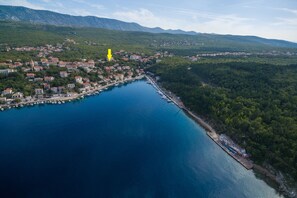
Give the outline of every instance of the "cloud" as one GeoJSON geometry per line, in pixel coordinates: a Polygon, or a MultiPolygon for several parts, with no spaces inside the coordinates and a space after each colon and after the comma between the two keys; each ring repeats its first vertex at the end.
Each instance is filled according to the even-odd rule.
{"type": "Polygon", "coordinates": [[[97,4],[86,2],[88,1],[80,0],[72,0],[72,1],[80,4],[83,5],[93,8],[98,9],[96,10],[101,10],[106,9],[105,6],[104,6],[100,4],[99,4],[95,3],[97,4]]]}
{"type": "Polygon", "coordinates": [[[287,28],[292,28],[296,30],[296,35],[297,33],[297,17],[288,18],[284,18],[278,17],[277,20],[278,18],[278,22],[274,23],[274,25],[281,26],[285,26],[287,28]]]}
{"type": "Polygon", "coordinates": [[[169,8],[172,14],[170,18],[162,16],[163,13],[155,9],[154,12],[143,8],[139,8],[141,9],[120,11],[112,13],[112,17],[121,20],[129,22],[135,22],[148,27],[154,27],[158,26],[167,29],[182,29],[188,31],[193,31],[205,33],[230,34],[241,35],[255,35],[268,38],[275,38],[297,41],[296,33],[297,31],[297,19],[293,18],[278,18],[278,28],[275,28],[276,24],[260,21],[255,18],[243,17],[239,14],[221,14],[210,12],[200,11],[188,9],[174,8],[169,8]]]}
{"type": "Polygon", "coordinates": [[[3,5],[19,6],[22,6],[34,9],[42,10],[46,9],[44,7],[31,3],[26,0],[8,0],[10,1],[4,0],[0,0],[0,4],[3,5]]]}
{"type": "Polygon", "coordinates": [[[136,22],[141,23],[148,26],[155,25],[155,23],[158,19],[152,12],[146,9],[140,8],[142,9],[127,11],[120,11],[113,13],[113,16],[129,22],[136,22]]]}
{"type": "Polygon", "coordinates": [[[167,29],[178,29],[178,24],[181,22],[178,20],[172,20],[168,18],[164,17],[159,17],[149,10],[148,9],[140,8],[141,9],[133,10],[119,11],[112,13],[112,17],[117,19],[129,22],[135,22],[147,27],[161,27],[167,29]]]}
{"type": "Polygon", "coordinates": [[[282,11],[296,15],[297,15],[297,10],[286,8],[275,8],[278,10],[282,11]]]}

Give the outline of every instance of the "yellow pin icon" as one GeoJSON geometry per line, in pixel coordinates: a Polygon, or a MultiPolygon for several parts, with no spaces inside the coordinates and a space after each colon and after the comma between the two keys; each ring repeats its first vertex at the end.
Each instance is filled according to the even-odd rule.
{"type": "Polygon", "coordinates": [[[108,49],[108,52],[107,57],[108,61],[111,61],[112,57],[112,50],[110,49],[108,49]]]}

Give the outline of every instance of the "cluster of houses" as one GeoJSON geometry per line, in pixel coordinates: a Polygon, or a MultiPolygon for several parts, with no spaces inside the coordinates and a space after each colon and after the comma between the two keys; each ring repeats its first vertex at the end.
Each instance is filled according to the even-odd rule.
{"type": "Polygon", "coordinates": [[[60,52],[64,51],[64,44],[59,44],[59,42],[56,46],[50,45],[41,46],[37,47],[30,47],[26,46],[24,47],[20,47],[12,49],[13,50],[20,52],[27,52],[36,51],[38,52],[37,57],[42,58],[40,57],[45,57],[55,52],[60,52]]]}
{"type": "MultiPolygon", "coordinates": [[[[157,53],[152,56],[145,56],[144,54],[128,53],[122,50],[115,53],[116,59],[112,61],[112,64],[103,59],[97,60],[89,60],[83,59],[79,61],[71,62],[62,61],[59,58],[48,55],[47,58],[42,57],[37,61],[32,60],[28,62],[16,61],[9,60],[0,64],[7,67],[7,69],[1,69],[0,74],[7,76],[11,73],[22,71],[26,79],[34,88],[29,95],[21,92],[21,90],[16,90],[12,87],[7,87],[3,90],[0,90],[0,104],[7,104],[19,102],[24,102],[46,98],[57,97],[70,97],[71,95],[88,92],[109,84],[114,84],[131,79],[144,73],[144,71],[141,67],[135,68],[135,62],[141,64],[154,62],[165,55],[162,53],[157,53]],[[64,84],[60,86],[54,86],[57,79],[66,79],[67,84],[64,84]],[[53,67],[58,68],[57,73],[50,75],[46,71],[53,67]],[[88,75],[96,76],[96,81],[88,75]],[[131,62],[134,62],[133,66],[129,66],[131,62]]],[[[38,48],[25,47],[21,48],[16,48],[16,50],[40,50],[45,48],[38,48]]],[[[46,49],[50,49],[51,46],[47,46],[46,49]]]]}
{"type": "Polygon", "coordinates": [[[20,60],[10,60],[0,63],[0,76],[9,77],[11,73],[21,72],[31,89],[30,94],[28,92],[17,89],[14,87],[6,87],[2,90],[0,90],[0,104],[8,104],[18,102],[24,102],[38,99],[56,97],[68,97],[75,94],[85,93],[106,85],[113,84],[131,79],[144,73],[142,67],[148,65],[161,61],[160,58],[174,56],[167,51],[163,52],[157,52],[153,55],[148,56],[142,53],[131,53],[121,50],[114,53],[114,59],[108,63],[106,59],[92,60],[88,60],[84,59],[72,62],[60,60],[59,58],[53,56],[53,53],[61,52],[68,49],[69,44],[77,44],[73,39],[66,39],[62,44],[50,45],[35,47],[26,46],[24,47],[9,48],[9,50],[14,50],[20,52],[37,52],[35,59],[27,62],[20,60]],[[52,70],[53,67],[57,69],[52,70]]]}

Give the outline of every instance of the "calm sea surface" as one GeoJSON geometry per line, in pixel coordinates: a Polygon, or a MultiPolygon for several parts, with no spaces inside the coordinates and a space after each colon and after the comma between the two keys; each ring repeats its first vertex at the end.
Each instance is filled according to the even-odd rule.
{"type": "Polygon", "coordinates": [[[76,102],[60,105],[46,105],[0,112],[0,197],[4,198],[19,197],[41,198],[46,197],[80,197],[84,198],[93,197],[179,197],[183,198],[190,197],[252,197],[271,198],[280,196],[273,189],[255,177],[253,172],[245,169],[230,157],[208,138],[203,129],[172,104],[168,103],[160,97],[152,86],[143,81],[139,81],[104,92],[99,95],[76,102]]]}

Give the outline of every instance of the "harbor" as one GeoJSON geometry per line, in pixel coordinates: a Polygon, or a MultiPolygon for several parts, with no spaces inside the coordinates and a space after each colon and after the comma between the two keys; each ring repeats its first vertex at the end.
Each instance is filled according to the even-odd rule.
{"type": "Polygon", "coordinates": [[[154,80],[153,78],[148,75],[145,75],[146,79],[147,79],[149,84],[150,84],[156,89],[158,94],[160,94],[162,98],[166,100],[170,103],[171,102],[175,104],[177,106],[182,109],[185,108],[181,100],[179,100],[177,96],[176,97],[173,93],[166,91],[168,90],[165,90],[160,87],[159,86],[154,80]]]}

